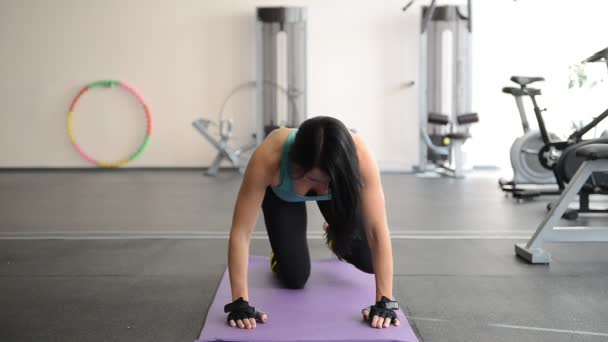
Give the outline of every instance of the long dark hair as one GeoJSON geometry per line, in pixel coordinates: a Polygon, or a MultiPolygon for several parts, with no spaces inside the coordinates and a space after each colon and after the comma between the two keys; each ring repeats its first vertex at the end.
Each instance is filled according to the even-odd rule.
{"type": "Polygon", "coordinates": [[[325,116],[317,116],[304,121],[300,126],[290,149],[289,157],[293,170],[297,170],[297,174],[292,175],[296,178],[313,169],[318,168],[329,176],[329,189],[331,197],[332,218],[328,218],[329,228],[327,238],[332,240],[332,247],[335,253],[341,257],[349,254],[350,243],[355,236],[355,223],[356,213],[359,209],[362,184],[356,148],[349,130],[342,122],[334,118],[325,116]]]}

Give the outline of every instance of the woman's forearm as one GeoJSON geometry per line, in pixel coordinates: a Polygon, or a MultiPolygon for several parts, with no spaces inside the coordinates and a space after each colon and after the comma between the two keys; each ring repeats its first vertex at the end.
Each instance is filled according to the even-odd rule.
{"type": "Polygon", "coordinates": [[[388,228],[382,228],[384,229],[374,230],[382,233],[378,234],[371,234],[374,235],[370,240],[370,248],[372,253],[372,257],[376,286],[376,301],[380,300],[383,295],[393,300],[393,261],[392,246],[389,234],[388,233],[388,228]]]}
{"type": "Polygon", "coordinates": [[[249,237],[244,237],[237,234],[231,234],[230,236],[228,250],[228,264],[232,295],[232,299],[233,301],[241,297],[248,301],[249,300],[247,279],[248,267],[249,244],[250,240],[249,237]]]}

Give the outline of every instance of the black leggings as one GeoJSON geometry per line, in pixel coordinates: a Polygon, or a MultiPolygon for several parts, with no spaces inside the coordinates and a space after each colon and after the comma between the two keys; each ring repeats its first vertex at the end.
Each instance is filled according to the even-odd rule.
{"type": "MultiPolygon", "coordinates": [[[[310,256],[308,248],[306,235],[307,221],[306,204],[302,202],[287,202],[279,198],[271,189],[267,187],[262,206],[263,214],[271,246],[277,261],[276,271],[283,284],[288,288],[298,289],[303,288],[309,277],[311,268],[310,256]]],[[[373,273],[371,253],[364,231],[361,213],[357,212],[357,234],[360,238],[352,241],[349,255],[344,256],[343,259],[360,270],[369,273],[373,273]]],[[[318,201],[317,204],[323,216],[330,226],[333,221],[333,215],[329,201],[318,201]]]]}

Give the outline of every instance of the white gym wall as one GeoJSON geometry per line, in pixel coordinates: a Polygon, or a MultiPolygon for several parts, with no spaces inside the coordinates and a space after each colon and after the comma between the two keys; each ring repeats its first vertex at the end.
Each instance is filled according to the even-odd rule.
{"type": "MultiPolygon", "coordinates": [[[[399,12],[403,1],[300,1],[100,0],[81,1],[12,0],[0,2],[0,97],[2,124],[0,128],[0,167],[78,167],[87,165],[69,144],[66,131],[66,114],[72,99],[85,84],[98,79],[117,79],[132,84],[148,101],[154,118],[152,139],[147,150],[132,166],[207,166],[216,152],[190,125],[200,115],[215,119],[222,100],[237,85],[254,79],[255,5],[301,5],[309,7],[309,113],[336,116],[358,130],[370,144],[380,162],[393,167],[408,168],[416,151],[416,97],[414,89],[404,90],[400,86],[417,75],[417,29],[413,13],[406,17],[399,12]]],[[[136,103],[116,89],[109,92],[101,90],[85,94],[75,112],[75,133],[84,148],[100,159],[119,159],[137,147],[144,130],[142,119],[136,103]]],[[[253,91],[242,91],[230,101],[226,114],[235,116],[240,143],[253,131],[253,91]]]]}
{"type": "MultiPolygon", "coordinates": [[[[147,99],[153,115],[153,136],[147,150],[131,167],[196,167],[209,165],[216,152],[191,126],[191,121],[202,116],[216,120],[222,100],[235,86],[254,79],[254,31],[255,7],[259,5],[296,5],[308,7],[309,111],[312,115],[333,115],[358,130],[369,143],[384,170],[408,170],[416,163],[418,138],[418,87],[404,88],[406,82],[418,78],[419,7],[404,14],[399,10],[407,1],[347,0],[270,1],[154,0],[5,0],[0,3],[0,167],[75,167],[88,166],[70,145],[66,130],[66,116],[70,103],[79,90],[89,82],[101,79],[117,79],[131,84],[147,99]]],[[[467,143],[470,163],[480,165],[508,165],[508,147],[521,130],[512,99],[500,92],[511,74],[543,75],[549,79],[543,87],[547,94],[542,100],[553,113],[571,113],[572,105],[567,95],[567,66],[608,45],[603,35],[602,16],[608,7],[603,1],[498,0],[474,2],[474,109],[480,113],[481,122],[473,129],[474,139],[467,143]]],[[[99,159],[119,160],[136,148],[144,132],[142,114],[134,100],[119,90],[98,90],[85,95],[76,110],[75,133],[83,147],[99,159]]],[[[253,91],[244,91],[235,96],[227,108],[226,115],[236,117],[237,142],[244,143],[253,129],[253,91]]]]}

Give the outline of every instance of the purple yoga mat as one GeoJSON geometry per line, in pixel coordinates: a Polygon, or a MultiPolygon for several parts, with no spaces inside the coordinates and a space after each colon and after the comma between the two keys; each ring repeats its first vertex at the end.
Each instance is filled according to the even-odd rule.
{"type": "Polygon", "coordinates": [[[226,322],[226,315],[223,311],[224,305],[231,301],[230,283],[227,269],[224,274],[213,302],[210,308],[198,342],[222,341],[231,342],[316,342],[347,341],[351,342],[374,341],[411,342],[418,341],[407,320],[401,311],[397,312],[402,324],[397,327],[393,326],[387,329],[373,329],[362,318],[361,309],[371,304],[375,299],[375,285],[374,276],[360,271],[351,265],[335,260],[313,261],[311,275],[304,289],[294,290],[282,288],[275,275],[270,270],[269,257],[252,256],[249,260],[249,294],[252,305],[269,314],[269,321],[265,324],[258,323],[256,329],[250,330],[229,327],[226,322]]]}

